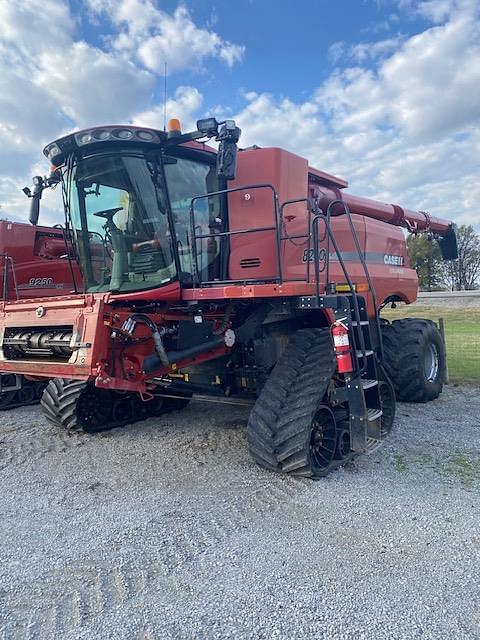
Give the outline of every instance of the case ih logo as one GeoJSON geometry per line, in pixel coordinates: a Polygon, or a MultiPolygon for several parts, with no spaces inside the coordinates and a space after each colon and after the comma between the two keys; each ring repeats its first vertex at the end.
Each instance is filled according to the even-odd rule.
{"type": "Polygon", "coordinates": [[[403,266],[404,264],[404,260],[403,256],[401,256],[385,254],[384,257],[384,265],[403,266]]]}

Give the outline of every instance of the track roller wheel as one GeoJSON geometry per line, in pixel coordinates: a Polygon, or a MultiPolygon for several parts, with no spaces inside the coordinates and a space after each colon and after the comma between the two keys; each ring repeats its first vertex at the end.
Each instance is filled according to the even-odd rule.
{"type": "Polygon", "coordinates": [[[336,366],[329,329],[303,329],[294,334],[266,382],[250,414],[247,431],[249,446],[252,457],[261,465],[272,470],[305,477],[316,478],[326,475],[332,467],[336,445],[336,429],[335,420],[330,409],[322,403],[336,366]]]}
{"type": "Polygon", "coordinates": [[[335,453],[335,460],[347,461],[351,456],[351,444],[350,433],[348,429],[340,429],[337,433],[337,437],[335,453]]]}
{"type": "Polygon", "coordinates": [[[19,404],[26,405],[33,403],[37,400],[35,390],[35,386],[32,384],[25,384],[17,391],[17,401],[19,404]]]}
{"type": "Polygon", "coordinates": [[[446,368],[446,359],[443,339],[435,323],[429,320],[412,318],[408,318],[381,324],[384,349],[384,363],[385,369],[393,385],[397,399],[412,402],[426,402],[437,398],[442,391],[446,368]]]}
{"type": "Polygon", "coordinates": [[[113,402],[111,418],[114,423],[126,423],[133,420],[133,405],[131,397],[127,397],[118,399],[113,402]]]}

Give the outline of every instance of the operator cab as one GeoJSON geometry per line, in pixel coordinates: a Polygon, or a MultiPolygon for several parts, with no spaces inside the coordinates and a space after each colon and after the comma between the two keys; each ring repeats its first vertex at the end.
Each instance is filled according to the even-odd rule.
{"type": "MultiPolygon", "coordinates": [[[[222,270],[221,249],[221,233],[227,229],[226,202],[221,198],[203,197],[226,188],[226,179],[232,178],[232,136],[235,144],[241,131],[233,125],[225,126],[218,132],[218,124],[214,118],[198,122],[202,128],[191,134],[181,134],[179,130],[168,133],[135,127],[103,127],[73,134],[48,145],[44,151],[55,167],[49,182],[61,182],[68,225],[78,260],[84,276],[86,292],[126,293],[157,288],[179,279],[183,286],[190,286],[196,273],[206,280],[220,279],[222,270]],[[227,154],[213,151],[194,140],[214,136],[226,147],[227,154]],[[193,262],[191,238],[196,235],[195,273],[193,262]],[[191,214],[192,199],[195,199],[194,227],[191,214]]],[[[41,196],[40,190],[35,203],[38,218],[38,201],[41,196]]]]}

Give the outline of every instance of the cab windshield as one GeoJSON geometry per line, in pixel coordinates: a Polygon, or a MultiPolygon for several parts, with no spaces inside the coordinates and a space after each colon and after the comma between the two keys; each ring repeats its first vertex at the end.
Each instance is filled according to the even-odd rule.
{"type": "MultiPolygon", "coordinates": [[[[191,199],[217,189],[215,170],[210,164],[184,158],[162,158],[159,154],[153,155],[118,153],[92,156],[79,161],[71,170],[69,188],[69,203],[71,223],[79,260],[88,292],[125,292],[157,288],[178,277],[180,269],[183,277],[192,273],[192,259],[189,218],[191,199]]],[[[196,220],[201,229],[211,229],[211,219],[216,217],[215,205],[209,204],[210,198],[204,198],[196,207],[196,220]]],[[[217,255],[212,252],[212,243],[204,239],[197,242],[197,250],[202,268],[209,270],[209,265],[218,264],[217,255]]]]}

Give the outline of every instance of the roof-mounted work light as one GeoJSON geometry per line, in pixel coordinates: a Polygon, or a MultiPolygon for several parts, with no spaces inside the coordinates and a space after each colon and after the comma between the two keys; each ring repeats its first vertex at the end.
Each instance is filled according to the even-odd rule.
{"type": "Polygon", "coordinates": [[[202,133],[206,137],[217,137],[219,124],[214,116],[213,117],[197,120],[197,130],[202,133]]]}

